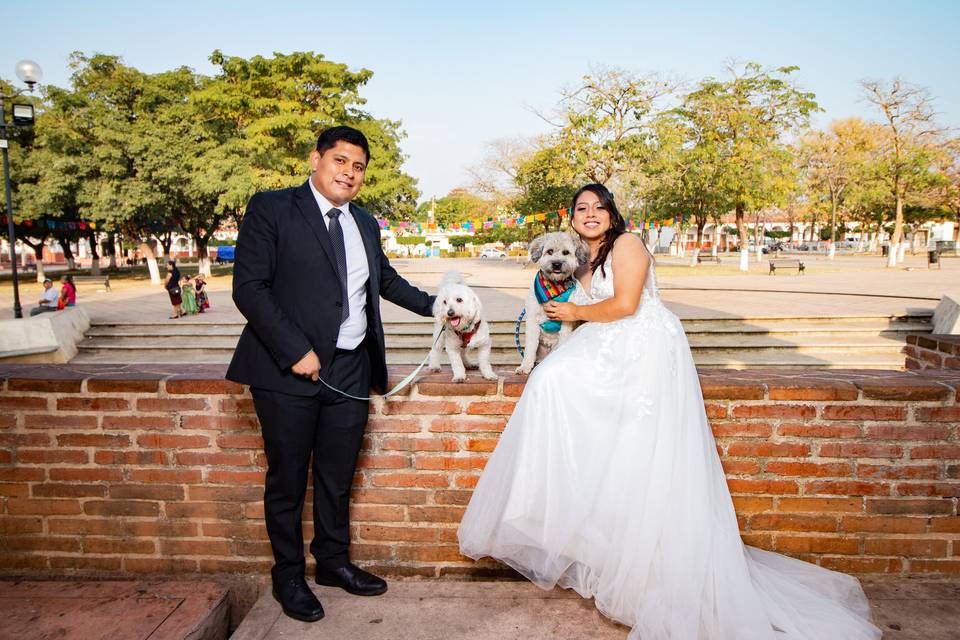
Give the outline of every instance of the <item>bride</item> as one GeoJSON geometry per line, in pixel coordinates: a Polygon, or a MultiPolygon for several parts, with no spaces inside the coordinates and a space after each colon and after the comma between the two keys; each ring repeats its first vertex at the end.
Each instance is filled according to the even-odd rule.
{"type": "Polygon", "coordinates": [[[856,578],[791,558],[744,545],[712,433],[707,422],[697,373],[681,323],[659,300],[653,260],[640,239],[627,232],[612,195],[603,185],[591,184],[579,189],[573,200],[572,227],[590,247],[591,263],[578,277],[581,287],[568,302],[548,302],[547,314],[551,319],[586,321],[534,370],[473,495],[458,532],[461,552],[475,559],[489,555],[513,567],[544,590],[558,585],[595,599],[596,607],[607,616],[631,627],[630,640],[878,640],[882,632],[870,622],[868,603],[856,578]]]}

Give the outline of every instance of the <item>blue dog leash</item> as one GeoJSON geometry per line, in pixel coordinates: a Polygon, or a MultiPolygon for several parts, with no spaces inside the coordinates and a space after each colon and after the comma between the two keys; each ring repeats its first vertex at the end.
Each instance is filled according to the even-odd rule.
{"type": "MultiPolygon", "coordinates": [[[[427,363],[430,356],[430,351],[417,368],[393,388],[381,396],[386,398],[395,394],[412,382],[427,363]]],[[[356,400],[367,401],[372,399],[372,397],[360,397],[349,394],[334,387],[329,384],[321,378],[319,381],[329,389],[343,396],[356,400]]],[[[431,348],[431,352],[438,342],[446,327],[443,324],[431,348]]]]}

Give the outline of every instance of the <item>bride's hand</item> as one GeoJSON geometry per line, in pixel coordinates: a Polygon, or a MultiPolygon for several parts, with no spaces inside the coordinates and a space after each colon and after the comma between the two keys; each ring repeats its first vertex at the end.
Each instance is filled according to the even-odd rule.
{"type": "Polygon", "coordinates": [[[567,321],[577,321],[576,311],[579,305],[568,302],[564,302],[550,301],[543,306],[547,317],[552,320],[567,321]]]}

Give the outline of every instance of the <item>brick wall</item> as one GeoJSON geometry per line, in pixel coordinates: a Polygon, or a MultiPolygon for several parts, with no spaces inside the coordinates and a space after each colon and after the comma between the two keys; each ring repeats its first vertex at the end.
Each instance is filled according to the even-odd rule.
{"type": "Polygon", "coordinates": [[[905,354],[905,365],[908,370],[941,369],[960,370],[960,335],[911,335],[907,336],[907,344],[903,350],[905,354]]]}
{"type": "MultiPolygon", "coordinates": [[[[243,388],[222,380],[223,368],[196,366],[165,370],[154,367],[11,365],[0,367],[0,569],[4,573],[267,573],[271,559],[262,519],[263,454],[251,400],[243,388]]],[[[960,573],[960,372],[780,371],[704,371],[701,376],[706,404],[734,498],[745,541],[848,572],[917,575],[960,573]]],[[[523,387],[523,379],[508,374],[497,383],[480,381],[452,385],[446,373],[424,377],[403,397],[375,401],[360,463],[352,510],[354,560],[387,574],[413,576],[507,576],[511,572],[490,561],[475,563],[458,555],[455,530],[477,479],[523,387]]]]}

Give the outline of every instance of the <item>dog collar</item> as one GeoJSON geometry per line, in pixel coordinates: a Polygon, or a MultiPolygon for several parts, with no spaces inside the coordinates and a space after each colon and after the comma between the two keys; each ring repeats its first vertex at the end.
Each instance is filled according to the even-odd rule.
{"type": "Polygon", "coordinates": [[[461,338],[462,343],[462,347],[466,348],[469,344],[471,339],[475,335],[479,328],[482,320],[478,320],[474,326],[468,331],[459,334],[461,338]]]}
{"type": "Polygon", "coordinates": [[[576,278],[570,277],[560,283],[555,282],[548,279],[544,276],[542,272],[538,272],[535,277],[534,286],[534,292],[538,302],[542,304],[552,300],[566,301],[569,297],[576,285],[576,278]]]}

